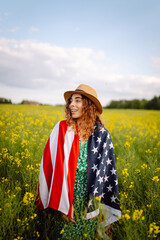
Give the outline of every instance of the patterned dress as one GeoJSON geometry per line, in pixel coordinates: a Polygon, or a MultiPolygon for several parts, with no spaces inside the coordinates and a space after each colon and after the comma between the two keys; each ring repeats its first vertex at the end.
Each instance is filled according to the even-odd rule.
{"type": "Polygon", "coordinates": [[[74,215],[75,223],[71,222],[65,222],[63,228],[62,232],[63,232],[61,239],[95,239],[95,231],[97,223],[97,218],[89,220],[85,220],[83,219],[85,210],[87,205],[87,156],[88,142],[88,138],[84,144],[83,149],[81,146],[81,142],[79,139],[79,156],[77,166],[75,181],[74,190],[73,204],[74,208],[74,215]]]}

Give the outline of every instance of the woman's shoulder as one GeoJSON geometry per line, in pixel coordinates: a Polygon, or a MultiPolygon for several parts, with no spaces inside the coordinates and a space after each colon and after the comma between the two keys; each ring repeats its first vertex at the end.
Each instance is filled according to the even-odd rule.
{"type": "Polygon", "coordinates": [[[67,126],[67,124],[66,120],[62,120],[58,121],[55,125],[56,126],[63,127],[67,126]]]}
{"type": "Polygon", "coordinates": [[[62,125],[67,125],[67,124],[66,120],[61,120],[58,122],[62,125]]]}
{"type": "Polygon", "coordinates": [[[103,133],[109,133],[108,129],[103,125],[97,122],[96,123],[95,127],[94,127],[96,131],[101,131],[103,133]]]}
{"type": "Polygon", "coordinates": [[[97,123],[95,126],[94,133],[93,132],[92,136],[96,137],[97,141],[101,141],[99,140],[97,139],[110,139],[111,141],[111,136],[109,131],[105,126],[100,124],[101,123],[97,123]]]}
{"type": "Polygon", "coordinates": [[[59,129],[63,128],[67,128],[67,124],[66,120],[62,120],[58,121],[53,127],[53,131],[54,130],[61,128],[59,129]]]}

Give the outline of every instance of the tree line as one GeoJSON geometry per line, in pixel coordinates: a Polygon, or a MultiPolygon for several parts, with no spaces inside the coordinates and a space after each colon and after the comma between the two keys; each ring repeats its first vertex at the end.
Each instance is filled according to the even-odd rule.
{"type": "Polygon", "coordinates": [[[9,99],[4,98],[0,98],[0,104],[12,104],[12,101],[9,99]]]}
{"type": "MultiPolygon", "coordinates": [[[[160,110],[160,97],[155,96],[150,100],[143,99],[141,100],[137,99],[129,100],[112,100],[109,104],[103,108],[111,108],[128,109],[151,109],[160,110]]],[[[4,98],[0,98],[0,104],[12,104],[12,101],[9,99],[4,98]]],[[[25,103],[24,99],[20,104],[25,104],[25,103]]],[[[31,102],[32,104],[34,103],[32,102],[31,102]]]]}
{"type": "Polygon", "coordinates": [[[143,99],[141,100],[137,99],[129,100],[113,100],[104,108],[112,108],[129,109],[151,109],[160,110],[160,95],[159,97],[155,96],[150,100],[143,99]]]}

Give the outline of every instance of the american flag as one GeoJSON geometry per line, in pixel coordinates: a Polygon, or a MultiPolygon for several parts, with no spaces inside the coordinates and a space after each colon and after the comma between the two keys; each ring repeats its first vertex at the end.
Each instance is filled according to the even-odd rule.
{"type": "MultiPolygon", "coordinates": [[[[94,203],[93,199],[100,196],[101,202],[101,207],[107,224],[109,224],[117,220],[118,220],[118,216],[121,216],[120,205],[119,201],[118,186],[117,172],[115,162],[115,158],[112,140],[110,135],[107,129],[97,124],[93,132],[91,137],[89,138],[88,147],[88,199],[91,194],[92,197],[89,201],[88,208],[89,206],[89,212],[96,214],[93,210],[92,204],[94,203]]],[[[90,213],[87,214],[90,216],[90,213]]]]}
{"type": "MultiPolygon", "coordinates": [[[[74,184],[79,152],[79,138],[77,133],[76,135],[70,126],[69,129],[65,120],[64,120],[57,123],[52,131],[45,148],[42,158],[39,176],[38,190],[36,200],[36,205],[38,209],[44,209],[49,207],[60,211],[71,217],[71,211],[73,202],[74,184]]],[[[92,134],[89,138],[88,145],[88,155],[87,159],[88,163],[88,212],[85,218],[88,219],[93,217],[99,214],[99,209],[95,209],[94,203],[93,199],[97,197],[101,198],[101,208],[106,220],[106,224],[116,221],[121,214],[118,198],[118,184],[112,140],[108,130],[98,124],[96,124],[92,134]]]]}

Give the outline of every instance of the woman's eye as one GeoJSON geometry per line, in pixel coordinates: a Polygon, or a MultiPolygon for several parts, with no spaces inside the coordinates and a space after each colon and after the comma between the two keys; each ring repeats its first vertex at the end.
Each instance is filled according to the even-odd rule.
{"type": "Polygon", "coordinates": [[[78,103],[79,103],[82,101],[80,100],[75,101],[78,103]]]}

